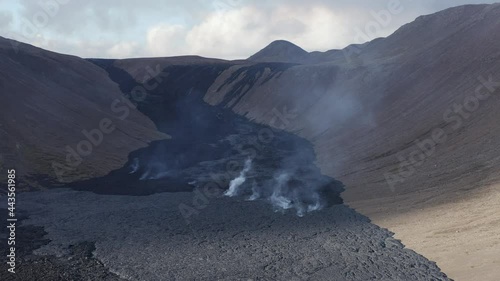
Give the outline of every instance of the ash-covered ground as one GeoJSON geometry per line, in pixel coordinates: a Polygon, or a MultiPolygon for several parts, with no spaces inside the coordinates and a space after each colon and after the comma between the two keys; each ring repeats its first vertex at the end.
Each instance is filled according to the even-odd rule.
{"type": "Polygon", "coordinates": [[[69,260],[73,255],[72,248],[83,243],[95,243],[94,257],[113,273],[124,279],[133,280],[448,280],[434,263],[408,249],[392,238],[391,233],[372,224],[365,218],[341,203],[299,218],[294,212],[274,212],[271,206],[263,201],[248,201],[218,196],[210,198],[208,204],[187,220],[178,211],[179,204],[191,205],[198,199],[195,193],[187,192],[152,194],[148,196],[101,195],[89,192],[60,189],[45,192],[25,193],[19,196],[20,208],[30,216],[22,225],[42,228],[48,233],[44,238],[51,241],[35,250],[34,254],[53,256],[61,260],[69,260]]]}
{"type": "MultiPolygon", "coordinates": [[[[323,175],[314,163],[316,158],[310,143],[292,134],[254,123],[227,110],[205,104],[201,95],[226,65],[215,65],[201,69],[168,67],[165,81],[137,107],[152,119],[161,130],[171,135],[172,139],[153,143],[148,147],[131,153],[125,166],[103,177],[71,184],[59,189],[19,194],[17,200],[19,209],[26,217],[18,231],[30,234],[19,268],[22,274],[2,276],[2,280],[135,280],[449,280],[435,264],[394,240],[391,233],[372,224],[368,219],[342,204],[343,183],[323,175]],[[168,84],[175,84],[174,91],[168,84]]],[[[120,86],[125,94],[135,85],[132,78],[110,66],[109,62],[101,61],[101,65],[120,86]]],[[[283,112],[275,117],[285,125],[284,116],[292,116],[283,112]]]]}

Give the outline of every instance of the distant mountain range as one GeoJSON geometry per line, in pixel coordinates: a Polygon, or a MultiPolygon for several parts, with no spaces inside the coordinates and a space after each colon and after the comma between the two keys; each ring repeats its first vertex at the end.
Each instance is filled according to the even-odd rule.
{"type": "MultiPolygon", "coordinates": [[[[362,196],[377,197],[386,194],[411,192],[415,189],[438,185],[448,188],[456,188],[456,181],[471,187],[484,179],[495,180],[500,175],[485,163],[496,164],[500,156],[499,145],[497,98],[493,95],[485,100],[479,100],[477,108],[473,99],[475,89],[490,79],[500,81],[499,54],[500,4],[462,6],[421,17],[399,29],[391,36],[341,50],[309,53],[287,41],[275,41],[246,60],[234,61],[188,57],[109,60],[108,63],[141,81],[169,66],[183,66],[194,79],[205,79],[206,71],[200,65],[217,66],[219,74],[210,80],[203,99],[211,105],[226,107],[254,121],[274,125],[273,111],[292,110],[295,117],[284,128],[313,141],[323,173],[342,179],[349,187],[345,197],[362,196]],[[408,158],[417,145],[414,141],[430,139],[434,128],[444,129],[448,140],[411,173],[403,177],[398,172],[401,159],[408,158]],[[443,118],[454,104],[468,103],[476,109],[464,118],[448,112],[449,123],[443,118]],[[389,188],[385,177],[392,174],[402,179],[389,188]],[[456,130],[459,117],[464,120],[456,130]]],[[[101,118],[116,118],[121,109],[110,110],[114,101],[121,98],[123,93],[102,68],[93,61],[47,51],[21,43],[14,50],[11,39],[0,38],[1,131],[4,136],[1,144],[4,165],[17,161],[26,174],[54,176],[53,162],[65,164],[69,146],[75,149],[79,142],[86,139],[82,131],[98,128],[101,118]]],[[[164,133],[158,132],[152,122],[136,109],[130,108],[125,121],[116,123],[117,130],[93,150],[98,151],[83,161],[80,167],[88,178],[106,173],[124,163],[127,154],[151,141],[167,137],[164,133]]],[[[70,171],[68,180],[82,178],[82,172],[73,175],[70,171]]]]}
{"type": "MultiPolygon", "coordinates": [[[[417,18],[387,37],[343,49],[309,53],[290,42],[277,40],[245,60],[231,61],[194,56],[113,60],[84,59],[55,53],[0,37],[0,166],[5,169],[16,167],[21,187],[44,187],[47,183],[70,182],[103,176],[127,163],[129,154],[158,140],[168,139],[171,130],[182,130],[194,140],[217,130],[216,122],[231,123],[227,116],[212,108],[229,110],[252,121],[294,133],[313,143],[320,172],[343,182],[347,188],[342,196],[348,204],[370,215],[384,208],[397,215],[416,207],[404,205],[413,197],[415,206],[447,202],[454,196],[500,182],[500,96],[500,4],[460,6],[417,18]],[[186,115],[194,122],[213,122],[203,131],[194,131],[189,123],[176,126],[176,118],[186,115]],[[197,115],[201,102],[204,107],[203,115],[197,115]],[[369,210],[367,199],[374,207],[369,210]]],[[[475,204],[472,211],[483,217],[493,217],[485,206],[475,204]]],[[[438,228],[445,218],[428,217],[425,223],[438,228]]],[[[439,236],[444,242],[449,236],[439,236]]],[[[6,173],[0,179],[5,183],[6,173]]]]}

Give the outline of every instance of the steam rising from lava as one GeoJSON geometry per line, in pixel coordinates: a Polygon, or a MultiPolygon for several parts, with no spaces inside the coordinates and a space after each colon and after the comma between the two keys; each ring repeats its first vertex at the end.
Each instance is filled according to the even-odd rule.
{"type": "Polygon", "coordinates": [[[239,176],[232,180],[230,183],[229,189],[223,194],[230,197],[236,196],[238,194],[238,190],[241,185],[246,181],[246,175],[250,170],[252,166],[252,161],[251,159],[247,159],[244,166],[243,170],[240,172],[239,176]]]}
{"type": "Polygon", "coordinates": [[[264,179],[255,170],[252,170],[252,160],[248,159],[245,164],[239,175],[230,182],[229,188],[224,194],[225,196],[234,197],[238,195],[247,196],[250,201],[261,199],[270,202],[275,211],[284,211],[293,208],[298,216],[302,216],[306,213],[322,209],[329,204],[326,197],[325,188],[328,184],[327,180],[319,176],[311,170],[300,168],[285,170],[280,170],[270,179],[264,179]],[[261,182],[261,184],[256,183],[261,182]]]}
{"type": "Polygon", "coordinates": [[[319,186],[318,182],[312,181],[308,183],[292,177],[292,174],[285,172],[279,172],[274,178],[274,182],[272,186],[272,193],[269,198],[269,200],[274,207],[275,211],[291,209],[294,208],[298,216],[302,216],[307,212],[319,210],[327,205],[326,200],[323,200],[320,194],[319,186]]]}
{"type": "Polygon", "coordinates": [[[133,173],[137,172],[137,171],[139,168],[139,162],[138,158],[134,158],[130,166],[130,170],[129,174],[133,174],[133,173]]]}

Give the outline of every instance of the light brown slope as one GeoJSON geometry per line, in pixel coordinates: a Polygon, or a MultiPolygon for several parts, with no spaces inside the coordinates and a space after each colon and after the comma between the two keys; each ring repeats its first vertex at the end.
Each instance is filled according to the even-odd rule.
{"type": "MultiPolygon", "coordinates": [[[[122,120],[117,117],[125,117],[125,111],[113,112],[111,106],[114,100],[121,98],[122,94],[116,84],[109,79],[106,72],[91,63],[77,57],[57,54],[24,44],[20,44],[0,37],[0,130],[2,134],[1,150],[3,168],[16,168],[19,179],[26,179],[27,175],[42,174],[54,177],[53,163],[66,164],[66,145],[76,149],[77,143],[86,139],[81,130],[97,130],[102,119],[109,118],[117,128],[112,132],[105,135],[101,144],[94,146],[91,154],[83,158],[83,163],[64,173],[62,179],[68,181],[104,175],[113,169],[120,167],[126,160],[129,152],[147,145],[151,141],[167,137],[158,132],[153,123],[146,117],[135,109],[129,107],[130,114],[122,120]]],[[[126,107],[122,102],[116,106],[126,107]]]]}
{"type": "MultiPolygon", "coordinates": [[[[342,62],[290,67],[266,81],[274,73],[269,69],[262,69],[259,82],[235,102],[234,111],[260,122],[269,123],[273,118],[273,107],[281,110],[284,106],[295,109],[298,115],[286,129],[297,133],[313,141],[318,157],[318,161],[324,172],[343,181],[348,186],[344,196],[348,203],[369,216],[377,223],[394,231],[407,245],[437,262],[453,278],[464,280],[471,276],[490,281],[500,275],[498,263],[500,255],[498,213],[500,209],[497,201],[484,199],[498,198],[498,183],[500,179],[500,128],[497,124],[500,117],[500,98],[497,91],[479,102],[479,107],[462,120],[462,125],[453,128],[456,122],[445,121],[442,116],[455,104],[463,104],[481,84],[478,77],[500,81],[500,4],[462,6],[419,18],[385,39],[379,39],[363,46],[358,55],[342,62]],[[411,152],[418,150],[415,141],[429,139],[435,127],[444,130],[447,139],[411,173],[392,187],[387,183],[385,174],[398,171],[400,162],[398,155],[408,158],[411,152]],[[490,235],[478,235],[478,230],[491,227],[490,235]],[[475,256],[468,260],[466,251],[474,246],[475,256]],[[460,226],[459,232],[449,231],[460,226]]],[[[231,75],[241,70],[241,66],[235,66],[222,75],[204,98],[208,103],[219,104],[236,83],[225,83],[231,75]]],[[[251,78],[245,76],[254,65],[237,76],[240,81],[251,78]]]]}

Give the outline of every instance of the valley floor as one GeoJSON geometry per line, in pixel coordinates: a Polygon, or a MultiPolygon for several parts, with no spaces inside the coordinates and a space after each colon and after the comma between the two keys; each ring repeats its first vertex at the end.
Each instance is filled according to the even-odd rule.
{"type": "MultiPolygon", "coordinates": [[[[162,193],[145,196],[102,195],[89,192],[64,189],[55,189],[50,191],[19,194],[19,209],[29,217],[22,222],[23,227],[41,228],[48,233],[43,239],[49,239],[33,253],[38,257],[46,257],[47,264],[102,269],[102,265],[116,276],[100,272],[109,280],[115,280],[117,276],[130,280],[371,280],[449,280],[434,263],[404,246],[392,237],[391,233],[371,223],[368,219],[342,204],[337,205],[299,217],[293,212],[273,212],[272,206],[265,202],[215,196],[200,201],[195,192],[162,193]],[[179,211],[180,206],[193,206],[196,212],[188,218],[179,211]],[[87,262],[70,263],[74,260],[87,262]],[[94,254],[88,257],[89,250],[94,254]]],[[[34,273],[40,281],[47,276],[35,274],[55,274],[47,270],[34,273]]],[[[23,267],[34,269],[33,260],[23,267]]],[[[92,276],[80,276],[84,281],[92,276]]]]}

